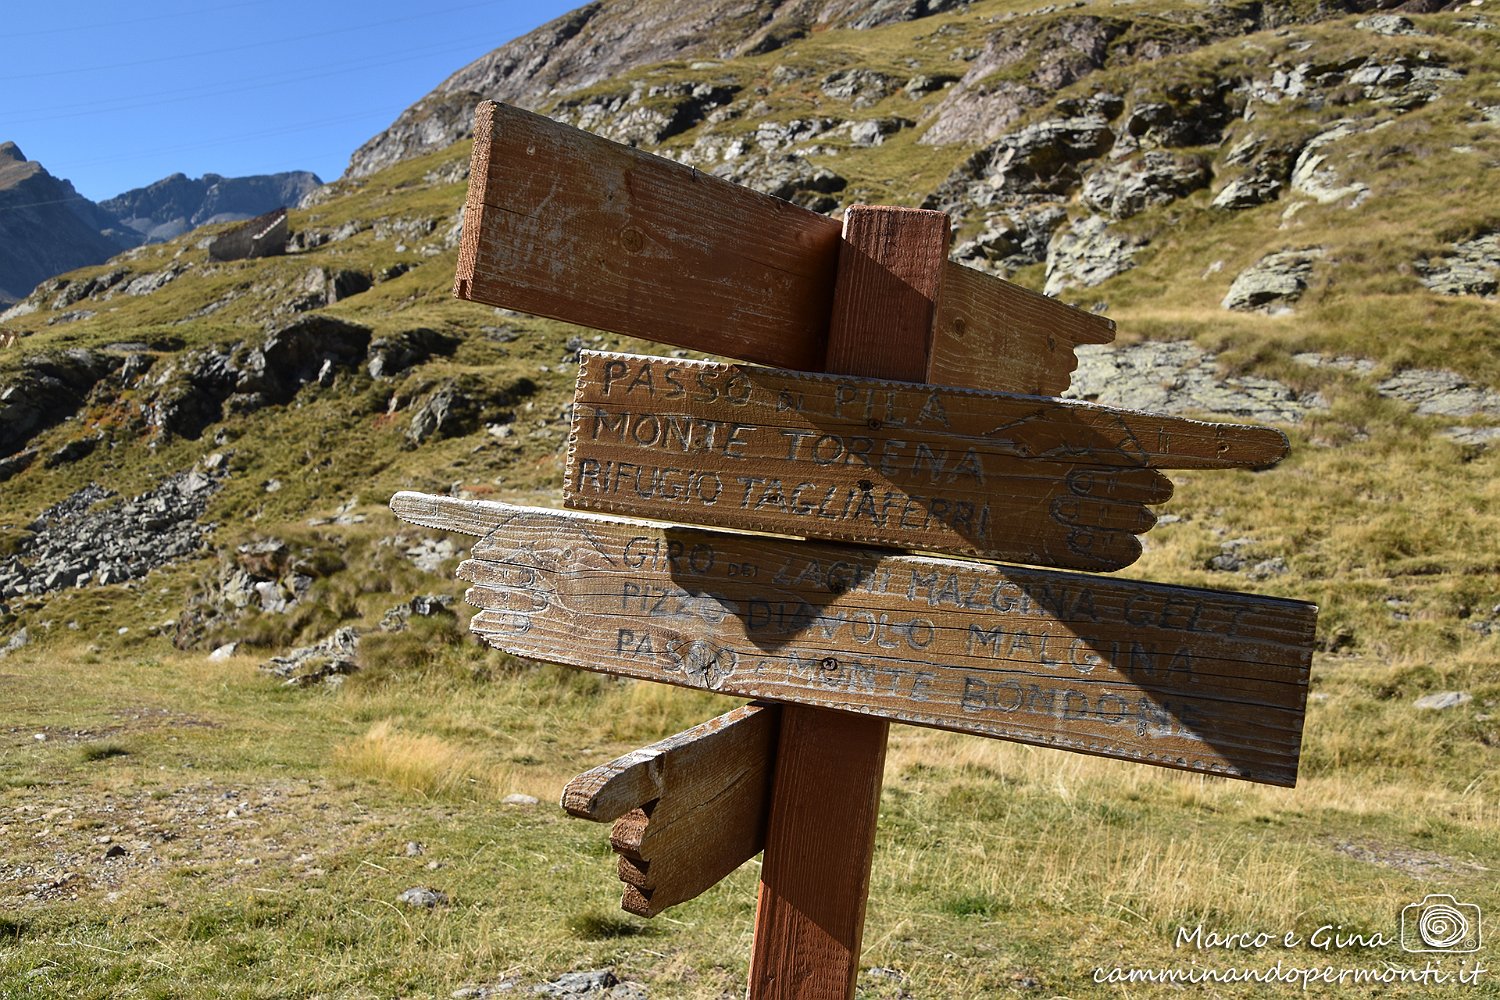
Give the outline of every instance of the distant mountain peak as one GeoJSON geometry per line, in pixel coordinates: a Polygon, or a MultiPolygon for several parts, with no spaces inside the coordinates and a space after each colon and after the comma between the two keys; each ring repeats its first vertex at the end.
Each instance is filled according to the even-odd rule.
{"type": "Polygon", "coordinates": [[[17,144],[11,141],[0,143],[0,159],[8,159],[20,163],[27,162],[27,158],[17,145],[17,144]]]}

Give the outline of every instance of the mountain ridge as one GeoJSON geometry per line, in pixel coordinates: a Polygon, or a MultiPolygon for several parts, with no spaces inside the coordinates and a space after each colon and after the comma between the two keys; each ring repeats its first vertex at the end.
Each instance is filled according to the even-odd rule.
{"type": "Polygon", "coordinates": [[[277,208],[293,206],[323,183],[315,174],[304,171],[231,178],[211,173],[192,180],[179,172],[145,187],[130,190],[98,203],[77,192],[69,181],[53,177],[39,161],[28,161],[15,142],[0,142],[0,305],[8,305],[26,296],[41,281],[79,267],[102,263],[122,251],[147,243],[171,239],[203,224],[249,219],[277,208]]]}
{"type": "Polygon", "coordinates": [[[100,207],[140,234],[149,242],[169,239],[205,224],[243,220],[280,208],[296,206],[308,193],[324,184],[316,174],[305,170],[230,178],[212,172],[195,179],[178,172],[144,187],[130,190],[98,203],[100,207]]]}
{"type": "Polygon", "coordinates": [[[74,189],[70,182],[53,177],[40,162],[28,160],[14,142],[0,143],[0,304],[13,302],[27,295],[37,283],[55,274],[103,261],[135,244],[131,236],[122,230],[117,220],[74,189]]]}

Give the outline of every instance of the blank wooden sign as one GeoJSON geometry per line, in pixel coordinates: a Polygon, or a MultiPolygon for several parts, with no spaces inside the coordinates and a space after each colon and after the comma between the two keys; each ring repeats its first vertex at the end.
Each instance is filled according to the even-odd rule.
{"type": "Polygon", "coordinates": [[[402,493],[391,501],[396,513],[413,523],[483,535],[458,574],[473,583],[467,598],[481,610],[470,627],[489,642],[512,653],[614,674],[881,717],[892,720],[1276,784],[1295,782],[1316,608],[1302,602],[961,561],[890,554],[871,549],[665,526],[585,514],[402,493]]]}
{"type": "MultiPolygon", "coordinates": [[[[455,284],[457,297],[720,355],[800,369],[822,368],[841,244],[841,222],[672,161],[506,105],[483,101],[476,109],[470,179],[455,284]]],[[[1058,393],[1067,387],[1078,343],[1106,343],[1114,337],[1113,322],[949,260],[943,264],[926,367],[929,381],[1021,392],[1058,393]]]]}
{"type": "Polygon", "coordinates": [[[565,503],[571,507],[829,539],[873,543],[1079,569],[1117,569],[1135,560],[1141,549],[1136,536],[1156,523],[1146,504],[1168,500],[1172,486],[1155,468],[1265,467],[1286,454],[1286,436],[1270,428],[1211,423],[1063,400],[901,382],[632,355],[584,352],[580,366],[565,484],[565,503]]]}

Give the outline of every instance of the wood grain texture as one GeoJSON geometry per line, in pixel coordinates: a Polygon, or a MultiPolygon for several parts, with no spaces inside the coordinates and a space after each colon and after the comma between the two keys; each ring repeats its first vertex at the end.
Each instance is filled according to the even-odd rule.
{"type": "Polygon", "coordinates": [[[476,110],[475,147],[455,293],[462,298],[684,347],[797,368],[815,368],[821,364],[840,232],[832,220],[694,169],[504,105],[486,102],[476,110]]]}
{"type": "Polygon", "coordinates": [[[648,917],[701,894],[763,849],[780,707],[752,703],[575,777],[563,790],[562,805],[573,815],[597,821],[617,821],[610,842],[621,857],[618,873],[627,886],[621,906],[629,912],[648,917]]]}
{"type": "Polygon", "coordinates": [[[565,476],[565,502],[572,508],[671,518],[685,522],[877,544],[1077,569],[1119,569],[1141,552],[1136,536],[1156,523],[1146,504],[1168,500],[1172,486],[1155,468],[1266,468],[1286,454],[1287,438],[1275,429],[1197,421],[1067,400],[635,355],[582,353],[565,476]]]}
{"type": "MultiPolygon", "coordinates": [[[[748,992],[749,1000],[852,1000],[859,966],[889,725],[884,717],[861,719],[813,708],[784,709],[759,893],[748,992]],[[810,842],[837,843],[837,850],[812,849],[810,842]]],[[[922,378],[931,349],[934,309],[950,235],[945,215],[856,205],[846,216],[824,371],[915,380],[922,378]]]]}
{"type": "Polygon", "coordinates": [[[749,1000],[846,1000],[853,997],[858,972],[888,732],[888,722],[800,706],[785,706],[782,713],[782,731],[752,947],[749,1000]]]}
{"type": "Polygon", "coordinates": [[[1076,363],[1075,345],[1108,343],[1115,337],[1115,323],[1100,316],[1071,308],[1049,297],[950,261],[945,269],[930,358],[925,380],[934,384],[983,388],[1054,397],[1068,387],[1076,363]]]}
{"type": "MultiPolygon", "coordinates": [[[[486,101],[476,109],[470,179],[455,285],[457,297],[682,347],[793,369],[823,369],[840,241],[840,222],[678,164],[511,107],[486,101]]],[[[1076,365],[1073,345],[1112,339],[1113,323],[951,261],[943,264],[927,370],[914,377],[944,384],[1053,396],[1065,388],[1076,365]]]]}
{"type": "Polygon", "coordinates": [[[936,211],[854,205],[846,211],[823,371],[900,379],[918,378],[926,373],[936,301],[941,287],[950,236],[948,215],[936,211]]]}
{"type": "Polygon", "coordinates": [[[391,506],[407,520],[453,531],[494,524],[459,571],[479,612],[470,626],[490,643],[519,655],[750,698],[830,708],[909,723],[1275,784],[1294,783],[1316,608],[1302,602],[1077,574],[898,554],[847,546],[680,528],[604,516],[401,493],[391,506]]]}

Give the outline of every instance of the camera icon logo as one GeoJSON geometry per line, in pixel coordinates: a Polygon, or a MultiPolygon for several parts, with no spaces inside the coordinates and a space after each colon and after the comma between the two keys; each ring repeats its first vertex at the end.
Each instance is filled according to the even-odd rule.
{"type": "Polygon", "coordinates": [[[1400,929],[1400,941],[1403,951],[1419,953],[1469,953],[1478,951],[1481,945],[1482,917],[1479,905],[1461,903],[1449,894],[1428,894],[1422,901],[1404,907],[1401,912],[1400,929]]]}

